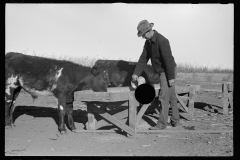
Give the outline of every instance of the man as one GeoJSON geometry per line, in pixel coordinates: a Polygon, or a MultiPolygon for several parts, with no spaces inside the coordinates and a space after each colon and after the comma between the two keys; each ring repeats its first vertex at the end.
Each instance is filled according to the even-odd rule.
{"type": "Polygon", "coordinates": [[[138,37],[142,37],[142,38],[146,39],[142,54],[139,59],[138,63],[132,76],[132,80],[134,81],[138,80],[138,77],[141,73],[143,71],[141,65],[147,64],[148,60],[151,59],[152,66],[156,72],[160,74],[160,88],[161,88],[159,96],[159,100],[161,103],[162,109],[160,113],[158,122],[157,122],[156,126],[151,127],[148,129],[153,130],[166,129],[167,125],[168,116],[169,108],[169,102],[172,108],[172,114],[170,123],[173,127],[181,125],[179,122],[180,121],[179,112],[177,105],[177,100],[175,90],[175,84],[174,84],[176,73],[176,64],[173,56],[172,55],[170,45],[168,39],[167,39],[156,31],[157,30],[152,30],[154,23],[150,23],[146,20],[144,20],[139,23],[137,27],[138,33],[138,37]]]}

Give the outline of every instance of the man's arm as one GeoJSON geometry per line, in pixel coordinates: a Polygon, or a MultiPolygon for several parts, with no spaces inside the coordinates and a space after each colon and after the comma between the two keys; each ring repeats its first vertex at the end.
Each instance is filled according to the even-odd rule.
{"type": "Polygon", "coordinates": [[[176,65],[174,60],[174,56],[173,58],[169,42],[168,40],[166,40],[159,42],[159,44],[160,46],[163,59],[164,62],[166,67],[165,73],[168,79],[168,81],[170,80],[174,80],[175,78],[175,69],[176,65]]]}
{"type": "Polygon", "coordinates": [[[133,75],[137,75],[138,76],[142,73],[143,69],[143,66],[146,65],[150,57],[149,56],[147,53],[146,47],[147,43],[147,41],[146,41],[144,46],[143,51],[139,59],[135,69],[133,75]]]}

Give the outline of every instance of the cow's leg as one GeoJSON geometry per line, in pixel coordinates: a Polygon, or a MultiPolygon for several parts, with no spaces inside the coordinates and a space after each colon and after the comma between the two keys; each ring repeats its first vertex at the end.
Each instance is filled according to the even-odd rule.
{"type": "Polygon", "coordinates": [[[7,129],[12,127],[12,123],[10,117],[10,109],[11,105],[10,107],[11,103],[10,103],[5,100],[5,128],[7,128],[7,129]]]}
{"type": "Polygon", "coordinates": [[[67,131],[65,127],[65,123],[64,120],[66,112],[66,96],[62,95],[61,94],[58,98],[58,108],[59,120],[59,124],[58,128],[61,134],[63,133],[67,133],[67,131]]]}
{"type": "Polygon", "coordinates": [[[67,108],[66,108],[68,119],[68,123],[71,130],[72,131],[74,132],[76,129],[76,127],[75,127],[72,115],[73,109],[73,104],[67,104],[67,108]]]}
{"type": "Polygon", "coordinates": [[[5,94],[5,128],[13,128],[11,127],[15,126],[13,120],[13,114],[15,107],[15,101],[19,94],[21,89],[21,87],[20,86],[15,89],[16,88],[10,88],[10,91],[11,95],[7,95],[7,97],[5,94]]]}

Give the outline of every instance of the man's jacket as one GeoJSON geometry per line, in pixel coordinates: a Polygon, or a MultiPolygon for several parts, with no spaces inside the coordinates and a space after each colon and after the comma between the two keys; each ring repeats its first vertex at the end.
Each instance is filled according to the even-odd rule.
{"type": "Polygon", "coordinates": [[[168,80],[175,79],[175,70],[176,64],[173,56],[172,55],[171,49],[170,46],[168,39],[167,39],[156,31],[157,30],[154,30],[154,34],[152,38],[150,40],[146,40],[143,50],[143,51],[140,57],[137,65],[133,74],[137,75],[138,76],[142,73],[143,69],[142,65],[143,66],[146,65],[149,59],[151,59],[151,62],[155,72],[160,73],[165,72],[166,75],[168,80]]]}

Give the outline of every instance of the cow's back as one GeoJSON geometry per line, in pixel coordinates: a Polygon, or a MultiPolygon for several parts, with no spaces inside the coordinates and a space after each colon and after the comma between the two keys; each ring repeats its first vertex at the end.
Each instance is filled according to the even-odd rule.
{"type": "Polygon", "coordinates": [[[33,77],[37,79],[41,79],[47,75],[50,75],[49,76],[62,68],[62,74],[68,76],[70,81],[74,82],[72,83],[77,83],[77,78],[76,80],[77,74],[75,73],[82,73],[78,75],[80,79],[84,77],[85,76],[90,74],[91,69],[92,68],[79,65],[72,62],[62,60],[58,60],[54,59],[41,57],[26,55],[19,53],[15,53],[11,52],[6,54],[5,59],[5,68],[9,70],[13,69],[15,74],[24,74],[33,77]]]}
{"type": "MultiPolygon", "coordinates": [[[[96,60],[95,66],[99,68],[103,68],[107,70],[109,74],[111,82],[117,84],[122,84],[122,86],[130,86],[131,84],[132,76],[136,67],[137,63],[138,62],[130,62],[122,60],[98,60],[97,62],[96,60]]],[[[159,75],[156,73],[155,73],[153,68],[149,65],[143,65],[143,71],[141,75],[139,75],[145,78],[147,83],[155,84],[160,83],[159,75]]]]}

